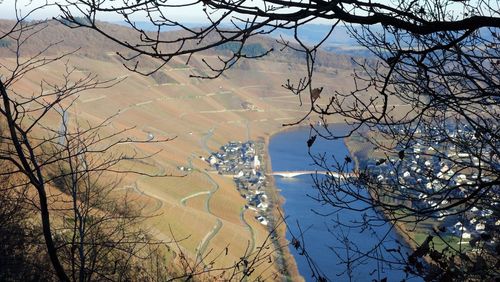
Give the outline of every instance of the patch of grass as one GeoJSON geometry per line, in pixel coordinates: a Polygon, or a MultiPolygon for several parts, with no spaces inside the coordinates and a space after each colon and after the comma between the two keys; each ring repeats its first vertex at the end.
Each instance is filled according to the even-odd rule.
{"type": "MultiPolygon", "coordinates": [[[[468,243],[468,239],[462,239],[462,242],[458,236],[446,235],[441,237],[444,239],[434,236],[431,244],[433,245],[435,250],[440,252],[448,246],[448,245],[455,249],[460,249],[464,251],[471,249],[470,245],[468,243]]],[[[429,235],[428,233],[414,233],[414,239],[420,246],[429,235]]]]}

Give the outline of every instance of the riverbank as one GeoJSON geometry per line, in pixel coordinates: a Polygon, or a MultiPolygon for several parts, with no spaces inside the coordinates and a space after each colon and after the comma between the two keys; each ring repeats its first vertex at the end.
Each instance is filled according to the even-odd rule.
{"type": "Polygon", "coordinates": [[[287,229],[286,222],[283,221],[286,215],[283,209],[283,205],[285,200],[283,196],[280,194],[279,189],[276,185],[274,177],[271,175],[272,171],[272,166],[271,157],[269,149],[270,139],[275,135],[290,130],[290,128],[281,128],[264,137],[264,158],[263,162],[265,165],[265,171],[267,175],[268,187],[267,187],[271,201],[273,205],[271,209],[273,218],[277,220],[273,221],[280,223],[276,230],[277,234],[277,244],[281,252],[280,256],[282,257],[286,274],[286,281],[305,281],[298,270],[298,266],[288,246],[290,242],[286,238],[287,229]]]}
{"type": "MultiPolygon", "coordinates": [[[[414,251],[418,248],[417,244],[414,238],[414,233],[408,230],[407,226],[404,223],[392,220],[390,214],[386,210],[377,209],[377,212],[381,212],[384,218],[392,223],[395,231],[404,242],[409,247],[414,251]]],[[[355,170],[360,171],[360,161],[357,156],[356,151],[348,141],[344,138],[344,143],[350,154],[354,162],[355,166],[355,170]]],[[[425,259],[427,263],[432,263],[432,260],[427,256],[423,259],[425,259]]],[[[371,191],[370,196],[373,200],[375,197],[371,191]]]]}

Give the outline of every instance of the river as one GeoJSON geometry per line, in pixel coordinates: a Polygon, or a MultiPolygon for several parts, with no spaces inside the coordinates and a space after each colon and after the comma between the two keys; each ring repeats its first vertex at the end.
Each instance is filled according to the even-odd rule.
{"type": "MultiPolygon", "coordinates": [[[[351,246],[356,246],[361,253],[370,250],[379,242],[379,238],[388,233],[388,242],[385,248],[381,248],[373,254],[391,260],[396,260],[384,249],[397,247],[394,240],[400,237],[386,226],[379,227],[374,230],[367,229],[362,232],[360,228],[355,229],[335,226],[333,219],[338,218],[345,223],[361,219],[362,213],[342,210],[344,211],[327,216],[318,215],[314,212],[327,213],[332,212],[332,208],[328,206],[322,206],[310,197],[317,195],[312,178],[309,174],[291,178],[275,177],[275,182],[285,200],[283,207],[287,220],[287,225],[294,234],[299,234],[299,225],[304,234],[304,242],[308,253],[313,259],[323,275],[331,281],[349,281],[349,276],[345,264],[339,263],[346,258],[345,237],[349,238],[351,246]]],[[[273,171],[316,170],[307,151],[306,143],[309,137],[309,128],[302,128],[294,130],[284,131],[273,136],[270,141],[269,148],[273,171]]],[[[397,264],[386,264],[382,265],[373,259],[360,259],[353,262],[354,269],[350,272],[352,281],[367,281],[378,280],[387,277],[388,281],[400,281],[405,278],[405,273],[399,269],[397,264]]],[[[315,153],[324,152],[341,160],[350,154],[342,140],[328,141],[317,138],[312,148],[315,153]]],[[[291,246],[289,247],[297,263],[301,275],[308,281],[316,281],[311,276],[312,272],[306,259],[291,246]]],[[[373,210],[368,210],[366,216],[378,216],[373,210]]],[[[351,249],[349,257],[354,258],[358,256],[351,249]]],[[[287,232],[287,240],[291,240],[290,234],[287,232]]],[[[365,204],[356,203],[359,208],[365,204]]],[[[337,130],[343,130],[340,126],[337,130]]]]}

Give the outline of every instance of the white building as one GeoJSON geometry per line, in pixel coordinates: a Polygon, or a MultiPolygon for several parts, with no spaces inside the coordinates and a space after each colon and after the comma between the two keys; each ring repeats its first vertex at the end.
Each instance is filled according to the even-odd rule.
{"type": "Polygon", "coordinates": [[[255,169],[259,169],[261,164],[259,159],[257,155],[254,156],[253,164],[253,168],[255,169]]]}
{"type": "Polygon", "coordinates": [[[216,157],[212,155],[212,156],[209,157],[209,162],[211,166],[212,164],[212,166],[216,164],[218,160],[217,159],[216,157]]]}

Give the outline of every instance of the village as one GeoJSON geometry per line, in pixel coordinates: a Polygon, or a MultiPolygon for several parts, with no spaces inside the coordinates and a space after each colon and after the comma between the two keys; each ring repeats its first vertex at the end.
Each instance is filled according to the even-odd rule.
{"type": "MultiPolygon", "coordinates": [[[[481,162],[490,159],[491,151],[485,148],[477,148],[474,144],[476,137],[474,132],[465,126],[445,129],[447,135],[458,140],[468,140],[468,143],[454,142],[442,142],[437,138],[424,140],[416,137],[412,145],[405,148],[399,148],[399,156],[391,157],[387,160],[367,161],[366,166],[372,177],[376,178],[379,183],[398,187],[396,195],[400,195],[400,199],[393,197],[391,201],[399,202],[418,210],[432,214],[428,220],[432,226],[437,226],[449,237],[454,237],[463,244],[476,241],[480,238],[491,238],[486,241],[486,245],[495,246],[498,238],[490,235],[500,228],[500,220],[493,210],[499,210],[500,194],[500,188],[497,184],[481,191],[480,184],[491,182],[494,176],[481,169],[481,162]],[[469,207],[457,204],[479,190],[483,193],[488,202],[480,201],[469,207]]],[[[442,136],[439,132],[433,136],[442,136]]],[[[416,129],[417,137],[420,130],[416,129]]],[[[405,133],[401,127],[401,133],[405,133]]]]}
{"type": "Polygon", "coordinates": [[[224,175],[232,176],[235,182],[240,195],[248,201],[244,208],[255,211],[255,219],[266,226],[270,223],[267,217],[267,211],[269,207],[269,199],[265,191],[266,183],[266,177],[261,162],[263,156],[257,152],[262,151],[257,149],[258,145],[252,141],[241,142],[237,141],[231,141],[225,145],[221,146],[219,151],[212,153],[208,158],[204,158],[219,174],[224,175]]]}

